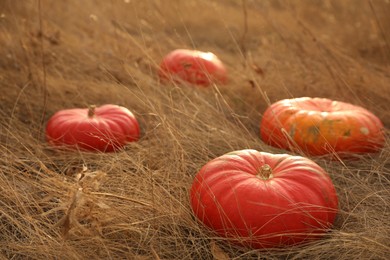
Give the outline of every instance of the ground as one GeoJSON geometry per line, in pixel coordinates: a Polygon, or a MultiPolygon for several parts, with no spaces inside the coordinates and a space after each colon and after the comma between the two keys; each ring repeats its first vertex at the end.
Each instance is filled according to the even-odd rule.
{"type": "Polygon", "coordinates": [[[299,1],[265,0],[220,1],[130,0],[97,1],[5,0],[0,2],[0,87],[2,91],[0,106],[1,118],[0,142],[1,146],[0,195],[0,255],[6,259],[40,259],[47,258],[70,259],[228,259],[387,259],[389,250],[390,152],[389,132],[390,124],[390,4],[388,0],[299,1]],[[387,136],[385,147],[378,153],[361,156],[356,160],[331,160],[326,157],[310,157],[328,172],[334,183],[339,199],[339,212],[333,229],[322,239],[308,245],[280,250],[254,250],[238,247],[215,235],[193,217],[188,198],[193,179],[198,170],[211,159],[231,151],[248,148],[274,153],[289,153],[263,143],[259,136],[259,126],[264,110],[276,100],[303,96],[324,97],[360,105],[371,111],[383,122],[387,136]],[[97,153],[53,149],[45,140],[45,124],[57,110],[110,103],[127,107],[137,116],[141,127],[141,139],[117,153],[97,153]],[[203,88],[159,83],[156,71],[164,55],[177,48],[198,49],[215,53],[227,67],[230,82],[203,88]]]}

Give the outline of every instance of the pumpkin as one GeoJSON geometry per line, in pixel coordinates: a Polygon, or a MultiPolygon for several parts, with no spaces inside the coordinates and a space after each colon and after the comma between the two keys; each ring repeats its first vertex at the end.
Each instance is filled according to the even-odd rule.
{"type": "Polygon", "coordinates": [[[312,161],[303,157],[284,154],[272,154],[247,149],[229,153],[216,158],[204,165],[196,175],[190,191],[190,204],[195,215],[199,220],[218,234],[236,243],[254,248],[274,248],[294,245],[310,241],[321,237],[331,227],[334,222],[338,206],[338,201],[335,189],[329,176],[321,167],[312,161]]]}
{"type": "Polygon", "coordinates": [[[216,55],[210,52],[204,52],[196,50],[178,49],[171,52],[164,57],[159,67],[158,75],[162,82],[171,82],[180,83],[185,82],[196,85],[203,86],[208,86],[214,82],[219,83],[225,83],[227,80],[227,73],[223,64],[216,55]]]}
{"type": "Polygon", "coordinates": [[[51,145],[58,146],[65,146],[85,150],[111,152],[120,149],[129,142],[136,141],[139,139],[140,133],[139,125],[134,115],[127,108],[115,105],[108,104],[100,107],[91,106],[88,108],[77,108],[61,110],[55,113],[49,120],[46,127],[46,138],[51,145]]]}
{"type": "Polygon", "coordinates": [[[384,127],[381,121],[373,114],[362,107],[339,101],[334,101],[324,98],[317,98],[301,97],[303,98],[287,99],[281,100],[269,106],[263,115],[260,126],[260,136],[265,143],[280,148],[295,151],[302,151],[310,155],[314,155],[337,154],[341,157],[353,154],[358,154],[376,152],[384,146],[385,140],[384,127]]]}

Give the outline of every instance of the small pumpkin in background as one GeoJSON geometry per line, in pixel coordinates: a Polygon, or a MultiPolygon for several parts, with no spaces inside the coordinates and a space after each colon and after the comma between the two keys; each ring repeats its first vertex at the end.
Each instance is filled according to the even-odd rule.
{"type": "Polygon", "coordinates": [[[284,154],[271,154],[247,149],[229,153],[214,159],[205,164],[196,175],[190,191],[190,201],[193,212],[200,221],[220,235],[238,244],[258,249],[283,247],[300,244],[320,238],[333,225],[338,209],[338,200],[334,186],[328,174],[318,165],[312,161],[303,157],[284,154]]]}
{"type": "Polygon", "coordinates": [[[139,140],[140,134],[140,130],[138,122],[132,112],[125,107],[108,104],[99,107],[91,106],[88,108],[77,108],[61,110],[55,113],[49,120],[46,127],[46,138],[49,143],[54,146],[60,146],[93,151],[112,152],[120,149],[128,143],[139,140]]]}
{"type": "Polygon", "coordinates": [[[317,155],[336,154],[342,157],[354,154],[360,154],[377,152],[384,146],[385,140],[384,127],[379,118],[369,111],[362,107],[343,102],[330,100],[325,98],[315,98],[303,97],[301,98],[287,99],[281,100],[269,106],[263,115],[260,126],[260,136],[265,143],[280,148],[295,151],[302,151],[307,154],[312,155],[317,155]]]}
{"type": "Polygon", "coordinates": [[[208,86],[214,82],[217,83],[226,83],[227,79],[227,74],[226,69],[221,60],[214,54],[210,52],[204,52],[196,50],[178,49],[167,54],[163,59],[160,65],[158,73],[159,77],[162,82],[169,82],[182,83],[184,82],[204,87],[208,86]]]}

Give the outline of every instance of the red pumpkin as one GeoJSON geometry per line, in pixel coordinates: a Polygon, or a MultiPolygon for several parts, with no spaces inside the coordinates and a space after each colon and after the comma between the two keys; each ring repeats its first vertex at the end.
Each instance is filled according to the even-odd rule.
{"type": "Polygon", "coordinates": [[[160,65],[158,74],[162,82],[172,81],[177,83],[184,82],[203,86],[207,86],[214,82],[221,83],[225,83],[227,80],[227,73],[223,63],[219,60],[217,56],[210,52],[203,52],[195,50],[177,49],[166,55],[160,65]]]}
{"type": "Polygon", "coordinates": [[[46,137],[49,143],[55,146],[68,146],[79,149],[88,150],[110,152],[121,148],[129,142],[135,141],[139,139],[140,133],[139,125],[133,114],[126,108],[115,105],[104,105],[100,107],[91,106],[89,109],[72,109],[62,110],[54,114],[48,121],[46,129],[46,137]]]}
{"type": "Polygon", "coordinates": [[[204,165],[196,176],[190,192],[190,200],[193,211],[197,218],[220,235],[229,238],[238,243],[255,248],[272,248],[298,244],[318,238],[331,227],[335,219],[339,202],[331,180],[327,174],[319,165],[308,159],[303,157],[284,154],[272,154],[260,152],[253,150],[242,150],[229,153],[215,159],[204,165]]]}
{"type": "Polygon", "coordinates": [[[377,117],[367,110],[358,106],[342,102],[334,101],[323,98],[314,98],[302,97],[304,98],[287,99],[279,101],[271,105],[265,112],[261,121],[260,132],[261,137],[264,142],[273,146],[290,150],[302,150],[308,154],[313,155],[323,155],[331,153],[335,153],[344,156],[354,153],[358,154],[365,153],[375,152],[379,150],[383,147],[385,142],[384,127],[381,121],[377,117]]]}

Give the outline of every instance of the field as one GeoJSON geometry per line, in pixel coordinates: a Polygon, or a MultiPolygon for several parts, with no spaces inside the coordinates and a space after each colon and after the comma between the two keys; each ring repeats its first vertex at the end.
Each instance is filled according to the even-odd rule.
{"type": "Polygon", "coordinates": [[[297,0],[189,1],[163,0],[60,1],[48,0],[2,1],[0,5],[0,152],[0,258],[5,259],[389,259],[390,245],[390,2],[386,0],[297,0]],[[189,191],[195,174],[208,161],[227,152],[248,148],[274,153],[287,153],[262,143],[259,134],[259,124],[265,109],[276,100],[303,96],[324,97],[360,105],[370,110],[381,119],[386,129],[387,138],[385,148],[379,153],[360,156],[358,160],[331,160],[327,157],[310,157],[328,172],[334,183],[339,197],[339,212],[333,229],[322,239],[303,246],[272,250],[253,250],[234,246],[201,225],[193,216],[189,202],[189,191]],[[110,103],[127,107],[135,114],[141,125],[142,136],[138,142],[130,143],[122,152],[104,153],[53,149],[45,140],[45,124],[56,111],[66,108],[83,107],[110,103]],[[201,88],[159,83],[156,71],[163,56],[177,47],[214,52],[226,65],[230,77],[227,84],[201,88]]]}

